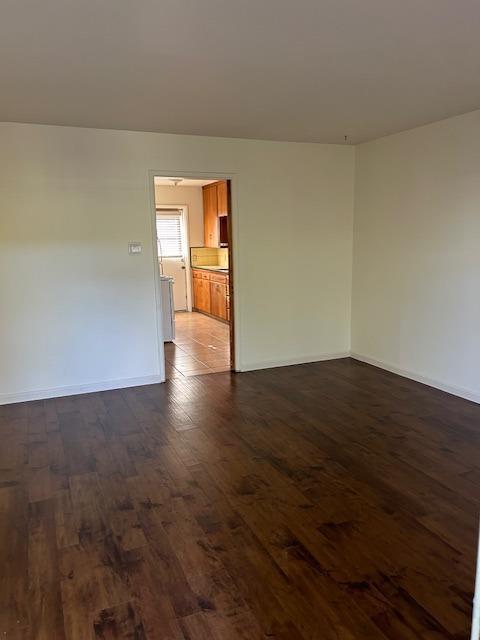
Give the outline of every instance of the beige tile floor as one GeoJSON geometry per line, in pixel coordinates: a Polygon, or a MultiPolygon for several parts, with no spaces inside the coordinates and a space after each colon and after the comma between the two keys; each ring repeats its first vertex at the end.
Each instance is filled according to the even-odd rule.
{"type": "Polygon", "coordinates": [[[166,367],[166,375],[167,379],[178,377],[205,374],[230,370],[230,344],[229,325],[199,313],[177,312],[175,316],[176,324],[176,336],[174,342],[165,343],[166,367]]]}

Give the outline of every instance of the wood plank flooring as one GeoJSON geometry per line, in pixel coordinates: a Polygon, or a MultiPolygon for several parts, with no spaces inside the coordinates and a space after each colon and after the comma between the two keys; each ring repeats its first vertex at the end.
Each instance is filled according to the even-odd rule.
{"type": "Polygon", "coordinates": [[[10,639],[73,640],[113,639],[216,640],[274,638],[280,640],[467,640],[474,580],[476,531],[480,499],[480,406],[348,359],[257,372],[174,378],[164,384],[0,407],[0,636],[10,639]]]}
{"type": "Polygon", "coordinates": [[[176,320],[176,335],[173,342],[165,343],[166,371],[166,378],[187,377],[225,371],[230,371],[230,326],[216,319],[197,312],[177,312],[175,316],[176,320]]]}

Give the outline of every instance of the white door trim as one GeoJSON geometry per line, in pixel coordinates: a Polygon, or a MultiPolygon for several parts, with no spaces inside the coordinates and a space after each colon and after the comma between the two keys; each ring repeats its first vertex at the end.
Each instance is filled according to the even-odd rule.
{"type": "Polygon", "coordinates": [[[182,234],[185,246],[184,248],[185,266],[186,290],[186,301],[187,311],[192,312],[192,282],[190,259],[189,221],[189,217],[188,206],[183,204],[156,204],[156,212],[160,211],[170,211],[176,209],[180,211],[181,216],[182,234]]]}
{"type": "Polygon", "coordinates": [[[155,318],[157,333],[157,356],[158,360],[157,364],[159,377],[161,382],[165,382],[166,378],[165,371],[164,335],[162,323],[161,304],[160,279],[158,248],[156,221],[156,203],[154,177],[148,171],[147,182],[148,180],[147,189],[149,194],[150,206],[150,218],[152,246],[153,264],[154,300],[155,318]]]}

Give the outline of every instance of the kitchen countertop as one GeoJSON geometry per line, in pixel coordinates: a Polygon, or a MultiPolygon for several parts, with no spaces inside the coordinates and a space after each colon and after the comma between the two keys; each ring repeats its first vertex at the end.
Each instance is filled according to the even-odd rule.
{"type": "Polygon", "coordinates": [[[229,272],[228,268],[222,267],[219,265],[204,265],[200,266],[192,266],[192,269],[198,269],[210,271],[215,271],[220,272],[226,274],[229,272]]]}

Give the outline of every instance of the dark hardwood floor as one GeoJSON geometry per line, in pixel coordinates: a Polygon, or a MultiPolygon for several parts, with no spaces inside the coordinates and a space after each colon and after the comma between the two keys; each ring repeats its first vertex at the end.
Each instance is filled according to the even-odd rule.
{"type": "Polygon", "coordinates": [[[227,373],[171,379],[166,384],[0,407],[0,637],[28,639],[103,639],[214,640],[275,638],[285,640],[412,640],[467,639],[474,579],[476,531],[480,497],[480,406],[348,359],[234,375],[227,373]]]}

